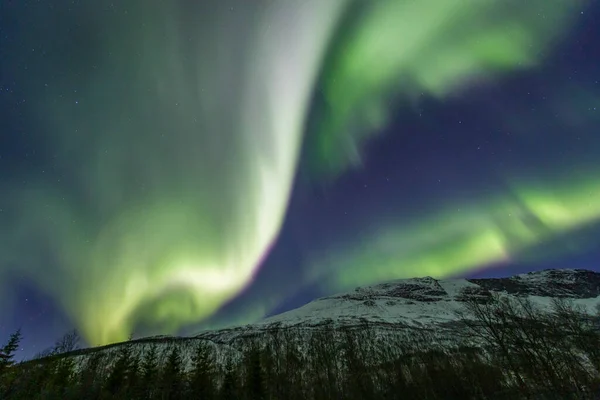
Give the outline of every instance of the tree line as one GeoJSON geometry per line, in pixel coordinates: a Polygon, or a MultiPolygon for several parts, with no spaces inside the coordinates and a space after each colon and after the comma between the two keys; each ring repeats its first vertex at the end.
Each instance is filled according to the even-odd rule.
{"type": "Polygon", "coordinates": [[[0,350],[0,399],[162,399],[246,399],[251,400],[358,399],[461,399],[600,399],[600,332],[598,324],[600,312],[595,315],[567,300],[554,300],[549,309],[541,309],[527,299],[495,295],[483,298],[472,297],[465,300],[463,309],[457,312],[457,326],[452,329],[453,341],[436,345],[436,333],[424,330],[399,333],[400,328],[387,330],[367,321],[352,329],[334,328],[333,323],[311,329],[304,328],[276,327],[260,336],[246,338],[226,352],[207,340],[197,340],[192,348],[186,348],[173,341],[147,342],[143,347],[136,340],[106,349],[91,349],[84,354],[75,355],[79,339],[75,331],[60,339],[52,349],[30,360],[16,363],[14,357],[21,338],[21,331],[15,332],[0,350]]]}

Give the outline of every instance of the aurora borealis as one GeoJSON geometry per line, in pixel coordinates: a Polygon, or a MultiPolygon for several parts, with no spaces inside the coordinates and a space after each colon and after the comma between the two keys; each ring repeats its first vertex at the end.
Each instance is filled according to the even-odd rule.
{"type": "Polygon", "coordinates": [[[0,5],[2,104],[6,113],[0,141],[0,284],[3,304],[0,323],[12,326],[19,320],[20,284],[52,303],[92,346],[125,340],[130,334],[170,334],[224,324],[250,322],[277,308],[286,298],[316,284],[322,294],[387,279],[429,275],[438,277],[467,274],[492,265],[499,270],[508,263],[536,264],[593,251],[600,242],[593,239],[600,216],[600,141],[598,137],[600,88],[592,67],[555,62],[580,30],[595,10],[584,2],[486,2],[478,0],[276,1],[131,1],[124,5],[92,0],[61,7],[47,2],[0,5]],[[528,96],[536,97],[536,105],[518,103],[528,96]]]}

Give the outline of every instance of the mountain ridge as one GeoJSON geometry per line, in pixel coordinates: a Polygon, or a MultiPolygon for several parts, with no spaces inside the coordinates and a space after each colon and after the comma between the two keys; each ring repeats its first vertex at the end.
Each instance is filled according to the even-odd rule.
{"type": "Polygon", "coordinates": [[[425,332],[429,335],[427,345],[458,345],[457,338],[464,337],[458,314],[467,300],[471,299],[483,304],[490,301],[493,295],[526,298],[543,310],[550,310],[553,299],[567,299],[591,314],[600,306],[600,273],[582,269],[548,269],[500,278],[462,278],[438,279],[427,277],[394,280],[358,287],[352,291],[344,292],[318,298],[300,307],[249,324],[199,332],[195,335],[185,337],[162,335],[133,339],[129,341],[91,348],[81,349],[68,353],[77,357],[100,351],[112,353],[124,345],[130,345],[140,354],[146,354],[150,345],[157,344],[167,350],[176,344],[182,348],[184,362],[189,365],[190,359],[185,353],[192,350],[198,342],[206,342],[212,346],[222,360],[243,352],[256,340],[267,339],[276,332],[293,331],[293,339],[303,343],[315,332],[331,330],[340,332],[368,327],[375,330],[379,336],[405,337],[407,341],[425,332]]]}

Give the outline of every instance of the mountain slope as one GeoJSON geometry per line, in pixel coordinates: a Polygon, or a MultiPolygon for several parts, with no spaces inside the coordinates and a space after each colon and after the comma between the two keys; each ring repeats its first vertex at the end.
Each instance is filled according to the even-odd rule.
{"type": "Polygon", "coordinates": [[[456,312],[462,309],[466,299],[476,299],[484,301],[495,293],[509,296],[526,297],[543,309],[549,308],[553,298],[572,300],[574,304],[580,305],[592,313],[600,302],[600,273],[584,270],[559,269],[539,271],[503,278],[481,279],[436,279],[429,277],[393,281],[357,288],[353,291],[317,299],[301,307],[246,326],[201,333],[198,337],[206,338],[219,343],[230,344],[245,337],[255,336],[270,330],[294,327],[298,328],[315,329],[326,325],[341,328],[359,327],[365,323],[392,329],[409,328],[425,329],[438,331],[456,328],[455,324],[458,319],[456,312]]]}
{"type": "Polygon", "coordinates": [[[393,281],[357,288],[353,291],[320,298],[296,309],[248,325],[202,332],[192,337],[155,336],[89,349],[81,349],[68,354],[77,358],[77,364],[82,365],[92,354],[100,352],[110,356],[125,346],[130,346],[133,353],[143,357],[152,345],[156,345],[160,354],[165,354],[175,346],[181,350],[184,366],[189,367],[195,346],[201,342],[207,343],[215,352],[219,364],[224,365],[228,359],[238,359],[257,341],[263,345],[286,346],[293,341],[300,351],[321,332],[331,333],[340,340],[345,340],[344,332],[351,330],[359,331],[368,329],[381,339],[413,342],[421,335],[420,346],[459,345],[461,338],[467,337],[456,311],[464,310],[465,300],[473,299],[480,303],[488,302],[494,294],[528,299],[542,309],[549,310],[553,299],[566,299],[583,308],[591,315],[600,304],[600,273],[584,270],[561,269],[538,271],[505,278],[483,279],[436,279],[429,277],[393,281]]]}
{"type": "Polygon", "coordinates": [[[160,393],[163,398],[210,397],[218,393],[220,398],[307,399],[324,400],[346,398],[353,400],[421,398],[442,399],[597,399],[600,394],[600,336],[598,318],[588,318],[600,304],[600,274],[583,270],[547,270],[500,279],[435,279],[428,277],[394,281],[357,288],[352,291],[318,299],[298,308],[246,326],[203,332],[193,337],[150,337],[102,347],[55,354],[43,359],[17,364],[0,375],[0,392],[12,394],[15,399],[36,398],[150,398],[160,393]]]}

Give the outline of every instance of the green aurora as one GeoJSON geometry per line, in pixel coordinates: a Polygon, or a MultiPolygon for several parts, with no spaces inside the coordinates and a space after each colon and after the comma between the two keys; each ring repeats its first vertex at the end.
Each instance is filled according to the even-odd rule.
{"type": "MultiPolygon", "coordinates": [[[[135,1],[127,16],[110,16],[88,3],[80,25],[96,27],[89,66],[69,58],[72,68],[64,71],[64,57],[33,67],[40,80],[29,83],[38,100],[30,106],[64,175],[59,181],[36,176],[13,182],[2,191],[11,193],[10,220],[0,231],[0,273],[17,268],[56,300],[93,346],[124,340],[139,324],[149,324],[168,334],[209,317],[251,283],[260,263],[276,239],[284,217],[305,134],[311,100],[317,90],[324,94],[325,110],[308,132],[307,156],[322,177],[330,179],[358,160],[360,142],[389,119],[388,98],[411,98],[422,92],[438,97],[449,96],[473,79],[493,80],[510,71],[537,66],[540,55],[564,35],[582,7],[577,2],[448,0],[351,2],[342,0],[270,1],[235,2],[236,13],[229,12],[232,2],[202,1],[190,11],[177,2],[135,1]]],[[[559,233],[572,230],[600,217],[600,207],[589,202],[589,196],[600,196],[600,188],[591,171],[585,171],[581,179],[564,182],[552,191],[547,184],[508,180],[518,200],[497,194],[468,206],[469,213],[454,213],[455,204],[411,223],[388,227],[363,246],[308,272],[306,282],[326,274],[328,289],[416,275],[441,276],[465,272],[509,257],[559,233]],[[365,269],[365,260],[380,259],[379,267],[365,269]],[[430,227],[441,226],[432,236],[430,227]]],[[[32,28],[31,36],[46,34],[32,28]]]]}
{"type": "Polygon", "coordinates": [[[589,168],[584,175],[570,174],[568,181],[553,180],[553,185],[538,182],[514,183],[510,193],[501,193],[478,202],[454,204],[448,204],[446,210],[439,210],[428,215],[421,215],[413,221],[378,224],[374,230],[354,239],[355,243],[345,243],[345,248],[317,259],[311,272],[313,280],[325,286],[329,290],[346,290],[357,286],[391,279],[410,278],[415,275],[440,277],[463,274],[483,266],[508,262],[513,259],[524,260],[550,256],[547,250],[541,255],[529,254],[529,250],[540,244],[551,242],[558,237],[562,240],[554,245],[554,253],[568,252],[575,253],[583,251],[588,243],[584,240],[571,241],[565,240],[565,233],[575,233],[600,220],[600,205],[594,199],[600,198],[600,185],[595,178],[589,178],[589,168]]]}

